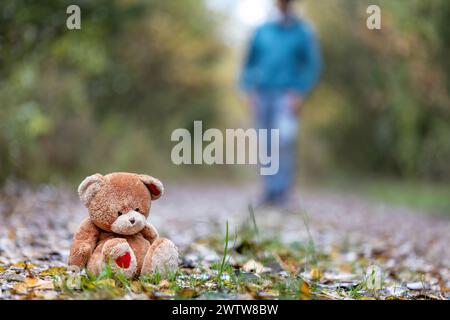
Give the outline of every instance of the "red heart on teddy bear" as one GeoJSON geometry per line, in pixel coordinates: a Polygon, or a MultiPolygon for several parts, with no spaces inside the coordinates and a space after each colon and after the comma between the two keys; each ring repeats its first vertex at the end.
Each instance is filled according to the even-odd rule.
{"type": "Polygon", "coordinates": [[[129,252],[126,252],[125,254],[121,256],[116,259],[116,263],[119,267],[127,269],[130,265],[131,260],[131,256],[129,252]]]}

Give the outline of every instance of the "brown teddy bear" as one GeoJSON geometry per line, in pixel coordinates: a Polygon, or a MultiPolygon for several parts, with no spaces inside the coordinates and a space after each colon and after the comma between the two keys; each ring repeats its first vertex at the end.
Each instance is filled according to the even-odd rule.
{"type": "Polygon", "coordinates": [[[69,258],[69,266],[87,267],[88,272],[98,275],[104,268],[106,263],[110,263],[113,273],[121,272],[127,277],[152,274],[157,271],[164,275],[177,269],[178,263],[178,252],[176,246],[168,239],[160,238],[156,229],[145,221],[150,213],[151,201],[159,198],[163,193],[163,185],[159,180],[151,176],[128,173],[112,173],[104,176],[97,174],[88,177],[79,185],[78,192],[81,200],[88,209],[90,215],[80,225],[74,236],[69,258]]]}

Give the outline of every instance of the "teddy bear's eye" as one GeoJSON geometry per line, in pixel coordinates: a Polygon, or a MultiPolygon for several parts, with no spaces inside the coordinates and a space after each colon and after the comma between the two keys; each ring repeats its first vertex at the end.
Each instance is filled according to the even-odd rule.
{"type": "Polygon", "coordinates": [[[141,209],[137,208],[133,211],[140,212],[140,210],[141,209]]]}
{"type": "Polygon", "coordinates": [[[118,213],[118,216],[121,216],[122,214],[122,212],[120,210],[118,213]]]}

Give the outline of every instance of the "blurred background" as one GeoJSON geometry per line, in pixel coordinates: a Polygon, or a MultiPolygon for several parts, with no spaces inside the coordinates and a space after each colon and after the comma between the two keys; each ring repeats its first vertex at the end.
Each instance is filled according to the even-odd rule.
{"type": "MultiPolygon", "coordinates": [[[[23,181],[32,183],[77,184],[86,176],[96,172],[125,171],[150,173],[164,180],[202,179],[217,182],[245,183],[257,179],[256,171],[240,166],[174,166],[169,157],[174,144],[169,137],[175,128],[193,129],[193,120],[203,120],[204,127],[237,128],[250,125],[250,114],[236,83],[246,43],[251,31],[267,17],[273,4],[272,0],[194,0],[172,1],[145,0],[53,1],[6,0],[0,3],[0,182],[23,181]],[[67,30],[66,7],[77,3],[81,8],[81,30],[67,30]]],[[[305,0],[297,3],[298,11],[314,24],[320,38],[325,65],[322,79],[318,88],[307,102],[302,118],[299,170],[301,184],[348,190],[381,200],[450,214],[450,2],[446,0],[404,0],[398,1],[334,0],[321,1],[305,0]],[[370,3],[381,6],[382,30],[366,29],[366,9],[370,3]]]]}

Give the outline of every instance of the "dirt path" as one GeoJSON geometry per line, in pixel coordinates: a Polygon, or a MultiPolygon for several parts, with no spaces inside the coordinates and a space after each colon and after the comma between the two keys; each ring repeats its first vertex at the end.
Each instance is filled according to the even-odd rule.
{"type": "MultiPolygon", "coordinates": [[[[294,212],[280,212],[276,210],[256,210],[255,216],[260,235],[267,239],[276,239],[283,243],[302,243],[309,240],[308,227],[317,252],[335,258],[340,265],[365,258],[367,264],[382,265],[387,274],[395,275],[399,283],[417,280],[417,273],[426,277],[427,286],[445,291],[450,281],[450,219],[422,214],[413,210],[372,203],[350,195],[340,195],[319,191],[299,192],[299,202],[302,209],[294,212]],[[305,226],[305,215],[300,212],[306,213],[307,221],[305,226]]],[[[73,191],[56,189],[46,186],[34,190],[18,185],[10,185],[4,191],[0,199],[0,215],[2,222],[0,233],[0,289],[6,299],[13,285],[10,281],[21,281],[26,275],[20,265],[28,261],[36,268],[43,270],[49,267],[65,266],[72,235],[78,224],[87,215],[73,191]]],[[[254,188],[219,185],[212,186],[167,184],[165,197],[154,203],[150,219],[162,234],[174,240],[180,248],[183,255],[193,251],[192,244],[211,237],[223,237],[226,221],[230,222],[231,234],[249,217],[248,208],[249,200],[254,193],[254,188]]]]}
{"type": "MultiPolygon", "coordinates": [[[[417,262],[413,265],[432,264],[436,266],[448,268],[450,264],[450,219],[431,215],[406,208],[371,203],[356,196],[331,194],[323,191],[298,192],[300,210],[292,212],[281,212],[275,209],[256,210],[257,224],[265,231],[267,236],[279,237],[283,242],[304,241],[307,237],[304,219],[301,212],[306,213],[313,240],[323,249],[343,241],[361,244],[366,249],[379,252],[387,250],[392,251],[396,255],[408,255],[417,262]]],[[[165,202],[155,203],[153,221],[165,232],[180,243],[188,244],[191,239],[199,239],[215,232],[223,232],[226,221],[229,220],[232,226],[238,226],[243,220],[248,218],[248,204],[254,193],[254,188],[237,189],[229,186],[219,186],[212,188],[197,186],[185,186],[181,188],[175,186],[168,192],[165,202]]]]}

